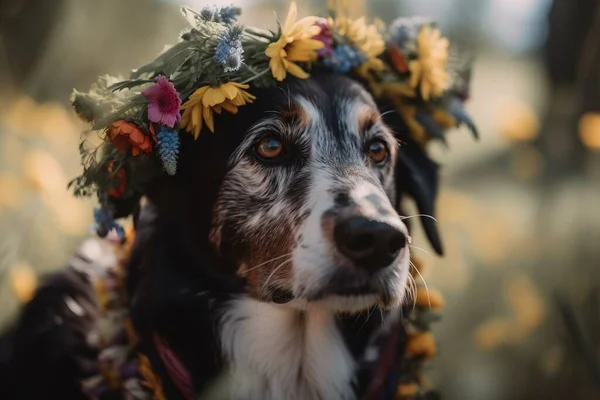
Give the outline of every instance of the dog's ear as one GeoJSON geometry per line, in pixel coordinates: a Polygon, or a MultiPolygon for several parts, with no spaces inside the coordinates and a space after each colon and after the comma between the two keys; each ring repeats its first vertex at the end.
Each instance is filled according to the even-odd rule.
{"type": "MultiPolygon", "coordinates": [[[[433,248],[439,255],[443,255],[443,247],[440,235],[435,220],[435,208],[438,189],[439,177],[438,164],[429,158],[424,148],[413,140],[408,127],[401,117],[397,112],[389,112],[384,114],[384,121],[395,133],[400,145],[397,157],[395,173],[396,197],[395,208],[401,213],[403,197],[409,196],[415,201],[425,233],[433,248]]],[[[384,107],[380,104],[380,109],[385,109],[390,107],[384,107]]]]}

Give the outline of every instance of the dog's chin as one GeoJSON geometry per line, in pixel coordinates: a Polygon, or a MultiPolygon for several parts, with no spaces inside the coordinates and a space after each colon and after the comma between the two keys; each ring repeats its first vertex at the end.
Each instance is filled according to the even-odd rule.
{"type": "Polygon", "coordinates": [[[325,309],[337,312],[342,312],[353,313],[365,310],[377,305],[383,307],[380,297],[376,294],[364,294],[362,295],[334,295],[328,296],[320,300],[313,302],[316,305],[325,309]]]}
{"type": "Polygon", "coordinates": [[[391,309],[400,306],[403,302],[406,285],[398,283],[397,285],[387,285],[389,284],[377,285],[374,290],[373,284],[361,290],[358,288],[346,289],[337,289],[310,302],[330,310],[341,312],[358,312],[377,306],[383,309],[391,309]]]}
{"type": "Polygon", "coordinates": [[[329,311],[339,313],[356,313],[373,308],[375,306],[385,309],[389,309],[394,308],[401,304],[401,297],[394,301],[386,303],[383,302],[380,295],[376,294],[364,294],[362,295],[331,295],[323,297],[317,300],[309,300],[300,298],[296,298],[286,303],[285,306],[302,310],[318,308],[325,311],[329,311]]]}
{"type": "Polygon", "coordinates": [[[398,293],[393,293],[392,287],[387,287],[377,290],[372,289],[371,287],[342,289],[340,288],[332,288],[329,290],[320,290],[318,295],[303,297],[294,297],[291,292],[284,291],[270,298],[269,302],[292,308],[303,310],[316,308],[333,312],[348,313],[356,313],[377,306],[383,309],[391,309],[401,305],[404,297],[405,285],[402,285],[400,290],[397,286],[398,293]]]}

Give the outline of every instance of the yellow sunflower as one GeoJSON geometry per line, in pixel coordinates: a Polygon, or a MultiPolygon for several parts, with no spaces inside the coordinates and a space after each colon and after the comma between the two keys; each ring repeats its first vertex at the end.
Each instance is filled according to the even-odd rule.
{"type": "Polygon", "coordinates": [[[279,81],[283,81],[288,73],[299,78],[304,79],[308,78],[309,74],[304,71],[296,62],[308,62],[315,61],[318,57],[316,51],[324,47],[324,43],[312,38],[320,33],[321,28],[315,24],[317,21],[317,17],[306,17],[296,22],[297,14],[297,7],[294,1],[292,2],[286,19],[281,31],[281,36],[276,42],[269,44],[265,54],[271,59],[269,65],[274,78],[279,81]]]}
{"type": "Polygon", "coordinates": [[[418,122],[416,118],[417,110],[416,106],[410,104],[404,101],[397,98],[393,101],[396,107],[396,109],[407,125],[411,133],[414,140],[419,144],[424,145],[430,139],[424,127],[418,122]]]}
{"type": "Polygon", "coordinates": [[[337,33],[346,38],[359,50],[366,55],[368,59],[371,59],[377,57],[383,53],[385,49],[385,42],[379,31],[378,24],[367,24],[364,16],[355,20],[343,17],[339,17],[334,22],[337,33]]]}
{"type": "Polygon", "coordinates": [[[194,134],[194,138],[197,139],[202,129],[204,123],[214,134],[214,126],[213,111],[220,114],[223,109],[233,114],[238,113],[238,107],[253,102],[255,97],[243,89],[249,89],[249,85],[232,82],[227,82],[216,87],[204,86],[196,90],[182,106],[181,108],[184,112],[181,118],[181,125],[188,132],[194,134]]]}
{"type": "Polygon", "coordinates": [[[382,95],[389,98],[415,97],[416,94],[414,89],[406,82],[395,81],[391,82],[384,83],[377,85],[377,89],[375,92],[376,96],[378,97],[382,95]]]}
{"type": "Polygon", "coordinates": [[[439,29],[433,29],[428,26],[424,26],[421,30],[417,38],[417,59],[409,62],[410,78],[410,86],[415,89],[420,85],[421,96],[425,101],[429,100],[431,96],[438,97],[443,93],[447,86],[449,80],[449,76],[446,67],[449,43],[447,39],[442,37],[439,29]]]}
{"type": "Polygon", "coordinates": [[[337,33],[346,38],[352,43],[354,47],[366,55],[366,61],[354,70],[357,74],[368,81],[373,88],[375,82],[370,72],[382,73],[385,64],[378,57],[384,52],[386,47],[384,39],[380,33],[382,25],[378,22],[368,25],[364,17],[355,20],[344,17],[339,17],[334,21],[329,19],[329,25],[335,27],[337,33]]]}

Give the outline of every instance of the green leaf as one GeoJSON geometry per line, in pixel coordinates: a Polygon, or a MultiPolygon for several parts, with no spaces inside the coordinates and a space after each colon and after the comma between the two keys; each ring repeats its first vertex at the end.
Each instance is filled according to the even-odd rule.
{"type": "Polygon", "coordinates": [[[153,61],[143,66],[132,73],[131,76],[132,79],[136,79],[144,74],[151,73],[156,73],[162,69],[164,65],[180,52],[189,48],[191,43],[188,41],[183,41],[174,45],[160,55],[153,61]]]}
{"type": "Polygon", "coordinates": [[[274,40],[274,37],[275,33],[271,31],[265,31],[255,28],[249,27],[245,27],[243,34],[244,37],[249,37],[249,40],[257,40],[254,38],[263,38],[269,40],[269,41],[274,40]]]}
{"type": "Polygon", "coordinates": [[[113,119],[118,119],[119,117],[124,116],[130,111],[138,107],[145,106],[149,101],[142,95],[137,95],[132,99],[116,110],[111,116],[116,117],[113,119]]]}
{"type": "Polygon", "coordinates": [[[150,80],[147,79],[143,80],[128,80],[120,82],[117,83],[108,87],[108,90],[113,92],[120,91],[124,89],[129,89],[145,84],[154,82],[154,80],[150,80]]]}

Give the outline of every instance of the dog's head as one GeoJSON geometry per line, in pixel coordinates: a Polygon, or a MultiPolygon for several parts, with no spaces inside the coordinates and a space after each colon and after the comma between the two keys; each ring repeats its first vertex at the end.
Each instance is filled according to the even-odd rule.
{"type": "Polygon", "coordinates": [[[199,144],[181,146],[188,151],[181,156],[182,171],[186,184],[172,185],[173,196],[186,196],[187,201],[180,215],[193,225],[203,206],[210,209],[210,229],[202,231],[223,264],[233,266],[235,274],[245,279],[247,293],[260,300],[302,306],[309,302],[319,302],[338,310],[354,310],[378,304],[385,307],[398,305],[403,297],[409,267],[408,232],[392,204],[395,197],[394,169],[398,148],[398,141],[384,123],[373,99],[359,84],[348,78],[332,75],[325,75],[305,80],[291,80],[284,86],[257,93],[258,102],[240,109],[240,114],[217,121],[224,133],[200,135],[199,144]],[[194,175],[186,176],[184,169],[194,169],[194,175]],[[228,161],[219,168],[217,158],[228,161]],[[203,177],[191,182],[192,176],[203,177]],[[197,189],[184,190],[196,185],[197,189]]]}

